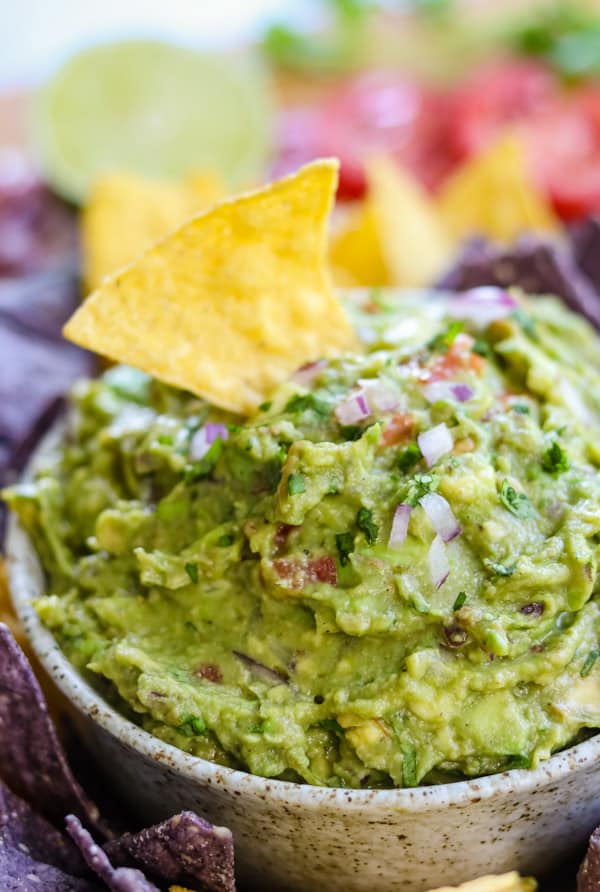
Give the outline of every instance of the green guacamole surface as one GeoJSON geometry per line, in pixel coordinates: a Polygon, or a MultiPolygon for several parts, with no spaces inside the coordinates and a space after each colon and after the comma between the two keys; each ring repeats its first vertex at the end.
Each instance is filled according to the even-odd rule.
{"type": "Polygon", "coordinates": [[[538,299],[483,327],[452,320],[445,300],[424,295],[382,294],[351,310],[366,353],[321,363],[282,384],[254,418],[239,419],[122,366],[76,386],[62,446],[32,481],[12,489],[6,497],[34,540],[47,575],[47,592],[36,605],[43,622],[53,631],[69,659],[127,714],[154,735],[195,755],[262,775],[330,786],[359,787],[411,786],[535,765],[600,725],[598,564],[600,531],[600,355],[593,331],[553,299],[538,299]],[[456,524],[442,539],[421,500],[429,492],[441,497],[456,524]],[[451,436],[450,448],[427,466],[420,437],[435,427],[451,436]],[[342,407],[355,395],[366,395],[370,413],[349,425],[342,407]],[[405,537],[390,532],[398,504],[410,515],[405,537]],[[201,457],[202,430],[222,431],[201,457]],[[467,385],[456,396],[433,382],[467,385]]]}

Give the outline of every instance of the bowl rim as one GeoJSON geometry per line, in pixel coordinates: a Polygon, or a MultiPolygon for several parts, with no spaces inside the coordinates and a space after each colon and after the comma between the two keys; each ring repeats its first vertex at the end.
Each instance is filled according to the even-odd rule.
{"type": "MultiPolygon", "coordinates": [[[[121,714],[104,699],[67,659],[50,630],[42,625],[31,599],[38,595],[43,584],[43,572],[32,542],[14,513],[10,513],[5,545],[11,599],[35,655],[54,683],[66,698],[106,732],[148,759],[178,772],[191,781],[261,799],[268,793],[268,800],[288,805],[294,803],[313,810],[335,810],[342,806],[346,809],[390,810],[416,813],[452,806],[462,806],[496,796],[505,797],[521,795],[560,781],[568,775],[600,763],[600,732],[581,743],[558,752],[533,769],[514,769],[494,774],[449,783],[405,788],[331,788],[268,778],[220,765],[190,754],[152,735],[121,714]]],[[[21,478],[26,481],[58,444],[65,422],[62,418],[41,438],[21,478]]]]}

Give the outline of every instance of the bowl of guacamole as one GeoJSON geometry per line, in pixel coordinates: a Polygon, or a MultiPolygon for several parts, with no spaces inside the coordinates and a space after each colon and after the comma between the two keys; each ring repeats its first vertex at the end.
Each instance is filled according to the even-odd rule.
{"type": "MultiPolygon", "coordinates": [[[[251,419],[235,416],[124,366],[111,367],[100,379],[77,383],[61,433],[37,460],[34,472],[5,495],[21,529],[34,548],[45,578],[34,599],[35,620],[109,712],[138,727],[164,752],[179,753],[223,777],[310,797],[311,789],[329,803],[384,803],[382,825],[397,827],[401,811],[433,794],[441,815],[452,803],[453,789],[464,804],[492,795],[514,773],[530,791],[568,747],[588,746],[600,723],[600,603],[597,596],[600,541],[600,355],[593,330],[553,298],[526,299],[517,293],[480,288],[462,295],[382,292],[346,296],[364,352],[303,366],[274,392],[251,419]]],[[[581,835],[594,823],[580,790],[581,835]]]]}

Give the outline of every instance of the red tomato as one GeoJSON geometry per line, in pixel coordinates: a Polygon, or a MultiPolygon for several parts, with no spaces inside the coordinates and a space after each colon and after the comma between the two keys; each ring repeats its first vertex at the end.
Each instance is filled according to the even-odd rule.
{"type": "Polygon", "coordinates": [[[444,168],[445,154],[438,154],[445,141],[440,136],[445,105],[435,94],[392,71],[378,70],[360,75],[333,93],[320,109],[322,146],[325,152],[341,158],[340,197],[355,198],[363,194],[366,185],[362,163],[370,154],[382,153],[393,156],[406,165],[429,186],[440,177],[439,170],[444,168]]]}
{"type": "Polygon", "coordinates": [[[500,60],[478,69],[455,94],[451,101],[453,122],[450,133],[452,149],[458,159],[463,160],[479,153],[492,143],[506,125],[524,120],[551,101],[557,93],[556,78],[541,64],[531,60],[500,60]]]}
{"type": "Polygon", "coordinates": [[[540,186],[550,198],[558,214],[567,222],[600,211],[600,87],[592,87],[567,94],[533,117],[527,128],[532,172],[540,186]]]}
{"type": "Polygon", "coordinates": [[[447,102],[434,93],[405,79],[396,72],[380,70],[359,75],[331,93],[318,109],[298,109],[281,115],[278,158],[275,173],[288,172],[314,157],[329,155],[340,158],[341,164],[338,198],[353,199],[363,196],[366,186],[363,162],[368,155],[380,153],[393,156],[406,165],[428,186],[435,187],[448,172],[451,165],[446,149],[447,141],[445,134],[447,102]]]}

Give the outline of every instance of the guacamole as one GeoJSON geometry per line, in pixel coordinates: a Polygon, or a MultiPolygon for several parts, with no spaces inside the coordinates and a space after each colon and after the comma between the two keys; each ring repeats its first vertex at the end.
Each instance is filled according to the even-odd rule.
{"type": "Polygon", "coordinates": [[[31,481],[12,489],[7,498],[36,545],[47,575],[47,592],[37,603],[38,614],[56,636],[69,659],[107,696],[149,732],[191,754],[261,775],[329,786],[358,787],[412,786],[534,765],[600,726],[600,603],[597,596],[600,541],[600,354],[592,329],[551,298],[528,300],[485,292],[472,297],[374,294],[350,308],[366,351],[301,368],[248,419],[233,416],[124,366],[110,369],[101,379],[77,384],[61,446],[31,481]]]}

